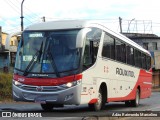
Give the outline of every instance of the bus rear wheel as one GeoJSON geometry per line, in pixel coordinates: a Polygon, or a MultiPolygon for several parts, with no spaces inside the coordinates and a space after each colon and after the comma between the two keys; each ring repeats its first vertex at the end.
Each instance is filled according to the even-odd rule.
{"type": "Polygon", "coordinates": [[[97,102],[92,104],[89,104],[89,107],[91,110],[98,111],[104,108],[105,104],[105,100],[103,94],[102,95],[102,90],[100,89],[98,93],[98,95],[97,102]]]}
{"type": "Polygon", "coordinates": [[[132,101],[125,101],[125,105],[128,107],[130,107],[132,105],[131,102],[132,101]]]}
{"type": "Polygon", "coordinates": [[[139,106],[140,98],[140,90],[138,88],[136,91],[136,95],[134,100],[125,101],[125,105],[128,107],[135,107],[139,106]]]}
{"type": "Polygon", "coordinates": [[[136,96],[134,100],[131,100],[131,105],[132,103],[133,107],[135,107],[139,106],[140,100],[140,90],[138,88],[136,91],[136,96]]]}
{"type": "Polygon", "coordinates": [[[45,103],[47,104],[41,104],[42,109],[45,111],[49,111],[53,110],[54,105],[50,103],[45,103]]]}

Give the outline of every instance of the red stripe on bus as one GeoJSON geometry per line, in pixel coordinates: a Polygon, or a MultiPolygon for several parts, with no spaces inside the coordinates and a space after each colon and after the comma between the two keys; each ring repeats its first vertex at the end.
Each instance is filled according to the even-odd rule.
{"type": "Polygon", "coordinates": [[[96,103],[98,100],[99,99],[95,98],[93,99],[88,103],[91,104],[96,103]]]}
{"type": "Polygon", "coordinates": [[[151,96],[151,92],[152,84],[144,84],[144,82],[147,82],[152,83],[152,74],[148,73],[144,70],[140,70],[140,74],[139,75],[138,80],[135,85],[133,89],[127,96],[123,97],[108,98],[107,101],[108,102],[118,101],[131,100],[135,99],[136,91],[139,85],[140,87],[140,97],[141,99],[146,98],[151,96]]]}
{"type": "Polygon", "coordinates": [[[59,78],[29,78],[22,76],[14,74],[13,77],[13,79],[27,85],[42,86],[55,86],[65,84],[69,82],[71,82],[82,79],[82,74],[79,74],[65,77],[59,78]]]}

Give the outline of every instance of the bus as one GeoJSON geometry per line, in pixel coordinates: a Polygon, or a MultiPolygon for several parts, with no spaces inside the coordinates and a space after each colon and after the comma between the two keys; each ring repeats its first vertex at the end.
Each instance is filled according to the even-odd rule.
{"type": "Polygon", "coordinates": [[[105,108],[105,103],[112,102],[124,102],[128,106],[138,106],[141,99],[147,98],[151,96],[152,79],[151,56],[149,52],[128,38],[107,28],[104,22],[89,20],[61,20],[57,21],[53,21],[35,24],[26,28],[23,32],[18,46],[12,84],[13,99],[17,101],[36,102],[40,104],[43,110],[51,110],[55,107],[62,107],[65,105],[76,105],[87,104],[93,110],[97,111],[105,108]]]}

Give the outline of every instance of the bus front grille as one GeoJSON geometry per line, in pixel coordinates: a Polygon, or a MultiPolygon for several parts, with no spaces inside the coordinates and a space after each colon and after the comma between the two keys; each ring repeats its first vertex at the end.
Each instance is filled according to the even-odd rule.
{"type": "Polygon", "coordinates": [[[52,101],[56,101],[57,99],[57,95],[45,94],[41,94],[27,93],[23,93],[23,97],[28,100],[39,100],[44,101],[42,100],[46,101],[44,100],[52,101]]]}
{"type": "Polygon", "coordinates": [[[30,91],[34,91],[47,92],[54,92],[64,90],[65,88],[58,86],[33,86],[27,85],[23,85],[22,84],[21,89],[30,91]]]}

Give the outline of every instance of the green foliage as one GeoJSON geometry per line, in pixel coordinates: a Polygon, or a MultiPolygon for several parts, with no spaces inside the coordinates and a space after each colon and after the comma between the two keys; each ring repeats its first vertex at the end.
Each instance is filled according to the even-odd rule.
{"type": "Polygon", "coordinates": [[[8,73],[1,73],[0,71],[0,101],[8,100],[12,99],[12,74],[8,73]]]}

